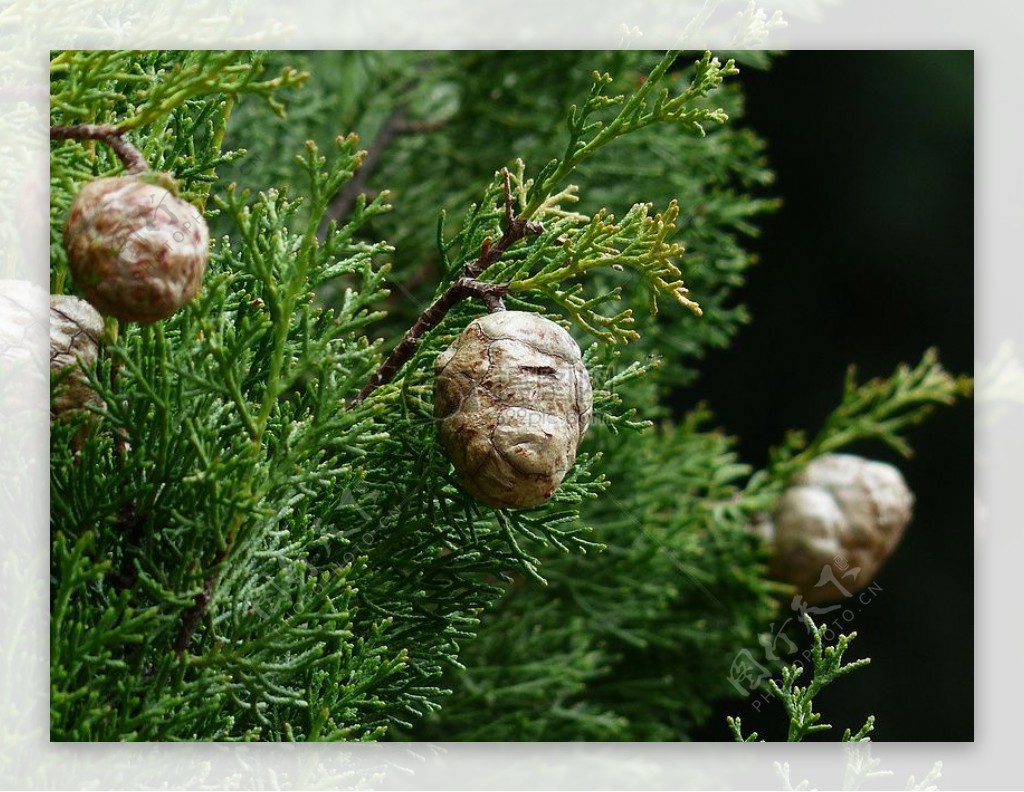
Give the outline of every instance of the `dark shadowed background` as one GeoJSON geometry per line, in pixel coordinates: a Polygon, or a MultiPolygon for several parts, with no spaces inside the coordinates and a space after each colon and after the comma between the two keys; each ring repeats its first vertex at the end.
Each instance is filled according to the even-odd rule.
{"type": "MultiPolygon", "coordinates": [[[[901,361],[916,363],[928,347],[936,346],[946,367],[959,375],[973,370],[973,52],[793,52],[778,58],[767,73],[745,68],[741,77],[748,100],[747,123],[765,137],[783,208],[763,221],[764,235],[751,245],[762,257],[741,293],[753,318],[729,349],[709,356],[697,385],[677,394],[680,409],[707,399],[723,427],[740,438],[743,458],[759,465],[788,428],[814,430],[839,400],[846,361],[857,365],[862,378],[889,374],[901,361]]],[[[858,632],[850,657],[871,656],[872,665],[839,681],[820,698],[821,711],[836,728],[822,739],[837,740],[845,727],[858,728],[869,713],[877,716],[875,740],[973,740],[973,570],[974,564],[973,415],[971,402],[940,410],[909,434],[916,456],[902,461],[884,447],[866,445],[853,450],[898,464],[917,498],[916,513],[903,541],[877,579],[881,589],[866,605],[855,601],[822,617],[858,632]]],[[[785,739],[785,717],[779,704],[754,706],[725,704],[698,738],[729,739],[724,715],[737,713],[766,739],[785,739]]]]}

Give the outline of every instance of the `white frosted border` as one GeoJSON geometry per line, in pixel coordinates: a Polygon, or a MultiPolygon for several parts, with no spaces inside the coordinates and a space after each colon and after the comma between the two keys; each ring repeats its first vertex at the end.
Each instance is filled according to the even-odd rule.
{"type": "MultiPolygon", "coordinates": [[[[17,0],[0,11],[0,295],[12,279],[46,287],[48,250],[45,226],[36,230],[27,219],[45,215],[48,47],[252,46],[290,48],[576,48],[690,46],[701,47],[974,49],[976,54],[976,350],[981,369],[1003,351],[1001,375],[979,385],[978,417],[994,415],[993,407],[1007,405],[1006,415],[980,427],[979,529],[976,547],[976,742],[972,744],[875,744],[869,748],[880,769],[894,772],[881,786],[902,788],[912,774],[919,781],[938,760],[944,764],[938,788],[1010,788],[1016,784],[1016,713],[1021,710],[1018,568],[1024,523],[1017,495],[1022,479],[1020,393],[1002,390],[1024,350],[1020,229],[1024,222],[1024,148],[1018,143],[1024,124],[1024,90],[1020,89],[1018,36],[1024,25],[1024,4],[994,2],[771,0],[752,7],[748,2],[600,2],[522,0],[514,3],[453,0],[343,3],[326,0],[283,6],[263,0],[181,3],[84,0],[46,5],[17,0]]],[[[728,744],[562,745],[499,744],[278,746],[176,745],[48,745],[48,519],[46,378],[40,370],[46,319],[41,307],[27,327],[22,348],[0,347],[0,526],[0,786],[40,788],[355,787],[389,789],[480,789],[782,788],[775,762],[790,763],[790,783],[822,788],[842,786],[845,773],[868,760],[863,749],[853,755],[837,744],[736,746],[728,744]]]]}

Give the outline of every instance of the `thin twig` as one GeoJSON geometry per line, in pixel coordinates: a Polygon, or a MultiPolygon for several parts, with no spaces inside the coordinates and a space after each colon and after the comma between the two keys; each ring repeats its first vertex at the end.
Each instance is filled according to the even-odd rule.
{"type": "MultiPolygon", "coordinates": [[[[194,603],[184,615],[181,628],[173,648],[179,657],[186,652],[193,636],[210,602],[219,575],[215,572],[211,574],[205,579],[202,590],[196,595],[194,603]]],[[[227,556],[228,548],[225,548],[218,552],[214,560],[213,568],[217,568],[227,556]]]]}
{"type": "Polygon", "coordinates": [[[111,568],[107,573],[107,577],[115,588],[120,591],[132,588],[137,580],[138,570],[132,562],[132,555],[130,548],[136,547],[142,542],[142,529],[145,518],[138,513],[134,503],[128,502],[121,507],[115,522],[115,528],[118,535],[124,537],[125,543],[125,549],[118,569],[111,568]]]}
{"type": "Polygon", "coordinates": [[[505,225],[502,237],[493,245],[489,237],[484,240],[477,258],[465,266],[462,276],[454,281],[444,293],[422,313],[414,324],[353,401],[352,406],[359,404],[379,387],[391,381],[403,365],[411,358],[422,335],[437,326],[452,308],[467,297],[474,296],[482,298],[491,312],[503,309],[501,298],[507,291],[507,285],[481,282],[476,279],[514,244],[527,236],[540,233],[544,230],[540,223],[528,221],[515,215],[509,173],[506,168],[503,172],[505,207],[505,225]]]}
{"type": "Polygon", "coordinates": [[[86,124],[71,126],[50,126],[50,140],[65,140],[69,139],[84,140],[97,140],[104,143],[110,147],[122,162],[131,175],[142,173],[149,169],[148,164],[140,151],[123,138],[125,131],[115,126],[109,125],[91,125],[86,124]]]}

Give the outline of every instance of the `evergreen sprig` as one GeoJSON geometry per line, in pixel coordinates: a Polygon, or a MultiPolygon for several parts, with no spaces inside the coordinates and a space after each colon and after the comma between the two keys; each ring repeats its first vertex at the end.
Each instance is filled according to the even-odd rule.
{"type": "Polygon", "coordinates": [[[658,294],[668,295],[698,315],[702,312],[694,301],[689,299],[678,268],[672,261],[684,252],[680,244],[668,241],[679,214],[678,204],[672,202],[663,213],[651,215],[649,205],[635,204],[619,222],[608,212],[599,212],[580,228],[570,230],[557,224],[549,233],[560,246],[547,246],[541,241],[522,262],[516,273],[506,268],[491,277],[511,277],[509,291],[513,294],[537,292],[563,308],[580,327],[604,342],[633,341],[640,337],[633,328],[633,313],[630,308],[612,316],[603,316],[597,309],[606,303],[620,299],[622,287],[618,286],[589,299],[582,296],[584,285],[576,281],[595,268],[606,267],[616,271],[630,270],[638,275],[647,289],[651,314],[656,314],[658,294]]]}
{"type": "Polygon", "coordinates": [[[936,349],[928,349],[914,367],[901,363],[890,377],[873,379],[861,384],[857,383],[855,366],[848,367],[840,404],[824,421],[821,428],[809,442],[803,432],[790,432],[781,445],[770,452],[769,465],[752,476],[747,488],[748,506],[764,509],[792,477],[818,456],[835,451],[861,440],[879,440],[904,456],[911,456],[912,450],[905,436],[906,430],[922,421],[938,406],[951,404],[973,392],[973,383],[970,377],[954,377],[940,365],[936,349]]]}
{"type": "Polygon", "coordinates": [[[703,124],[710,122],[721,123],[728,119],[720,108],[696,107],[692,104],[717,88],[725,77],[739,73],[731,59],[724,66],[708,51],[696,62],[694,73],[685,89],[673,96],[671,89],[662,86],[662,80],[679,55],[679,51],[669,51],[642,81],[640,87],[629,94],[607,95],[606,90],[614,81],[609,73],[594,72],[591,90],[585,102],[571,107],[566,121],[569,137],[562,157],[548,162],[539,172],[528,189],[528,199],[521,214],[530,219],[548,202],[557,188],[585,160],[616,139],[658,122],[677,124],[688,131],[703,136],[705,132],[703,124]],[[610,108],[618,108],[618,112],[608,120],[597,117],[610,108]]]}
{"type": "MultiPolygon", "coordinates": [[[[814,698],[824,689],[841,677],[870,663],[868,657],[845,663],[842,657],[856,636],[855,632],[848,635],[839,634],[834,645],[825,645],[822,629],[815,624],[809,615],[804,614],[804,623],[810,633],[812,641],[810,652],[811,669],[808,684],[802,687],[796,684],[804,671],[804,667],[798,663],[787,665],[781,670],[781,683],[771,679],[767,682],[768,690],[783,706],[789,720],[787,742],[800,742],[812,734],[829,730],[832,726],[821,721],[822,715],[815,711],[814,698]]],[[[854,734],[847,728],[842,736],[842,742],[857,742],[867,740],[874,726],[874,716],[869,716],[863,726],[854,734]]],[[[752,742],[758,739],[756,731],[743,737],[740,717],[730,717],[726,720],[736,742],[752,742]]]]}
{"type": "Polygon", "coordinates": [[[673,259],[683,254],[683,246],[668,240],[674,235],[680,210],[677,201],[671,201],[663,212],[651,215],[651,204],[634,204],[617,224],[611,212],[602,210],[589,217],[563,208],[577,200],[577,187],[564,184],[583,162],[617,139],[656,124],[674,124],[703,136],[705,122],[723,123],[728,117],[722,109],[702,107],[699,102],[719,86],[725,77],[739,73],[731,60],[723,66],[708,52],[696,64],[688,86],[676,95],[662,83],[680,53],[670,51],[655,65],[632,95],[607,96],[605,92],[613,80],[607,73],[594,73],[590,94],[582,106],[572,106],[567,122],[569,137],[562,158],[549,161],[534,178],[527,179],[522,161],[517,162],[516,185],[520,200],[519,217],[544,223],[545,231],[524,257],[488,272],[488,279],[508,283],[511,293],[537,292],[564,309],[580,328],[605,342],[626,342],[638,339],[631,308],[606,317],[597,309],[622,297],[619,285],[587,298],[577,278],[599,267],[636,273],[646,288],[650,313],[656,315],[658,295],[667,296],[700,316],[699,304],[690,299],[673,259]],[[619,110],[608,120],[597,117],[611,107],[619,110]]]}
{"type": "Polygon", "coordinates": [[[265,53],[254,52],[198,50],[194,51],[147,53],[124,51],[67,51],[56,53],[50,59],[50,77],[63,77],[51,91],[51,108],[61,114],[64,123],[96,122],[97,108],[103,108],[117,118],[117,126],[124,131],[160,123],[189,99],[211,95],[225,95],[235,98],[246,93],[263,97],[276,112],[282,112],[284,106],[273,96],[279,89],[301,86],[309,75],[286,67],[278,77],[260,81],[265,53]],[[126,94],[121,86],[132,86],[132,94],[126,94]]]}

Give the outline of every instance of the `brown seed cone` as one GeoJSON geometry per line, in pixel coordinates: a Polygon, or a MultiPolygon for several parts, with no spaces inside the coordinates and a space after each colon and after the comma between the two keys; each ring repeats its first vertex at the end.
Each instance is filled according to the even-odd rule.
{"type": "Polygon", "coordinates": [[[839,599],[862,590],[872,581],[899,541],[911,517],[914,498],[899,471],[893,466],[852,455],[830,454],[815,459],[792,483],[779,499],[772,519],[773,531],[761,530],[773,543],[772,573],[776,577],[793,584],[808,604],[839,599]]]}
{"type": "Polygon", "coordinates": [[[54,386],[51,402],[51,420],[66,420],[90,404],[97,404],[98,400],[78,362],[88,367],[94,364],[98,355],[99,345],[104,329],[103,317],[87,302],[73,296],[61,295],[50,295],[50,374],[64,374],[54,386]]]}
{"type": "Polygon", "coordinates": [[[438,423],[440,439],[466,491],[491,506],[519,509],[540,505],[551,497],[575,461],[578,446],[592,419],[592,390],[578,345],[562,327],[532,312],[500,311],[475,319],[435,363],[434,413],[438,423]]]}
{"type": "Polygon", "coordinates": [[[64,242],[72,275],[85,296],[101,313],[126,321],[150,323],[166,318],[195,297],[200,288],[209,252],[209,232],[200,211],[165,188],[140,176],[101,178],[84,186],[75,198],[64,227],[64,242]]]}

